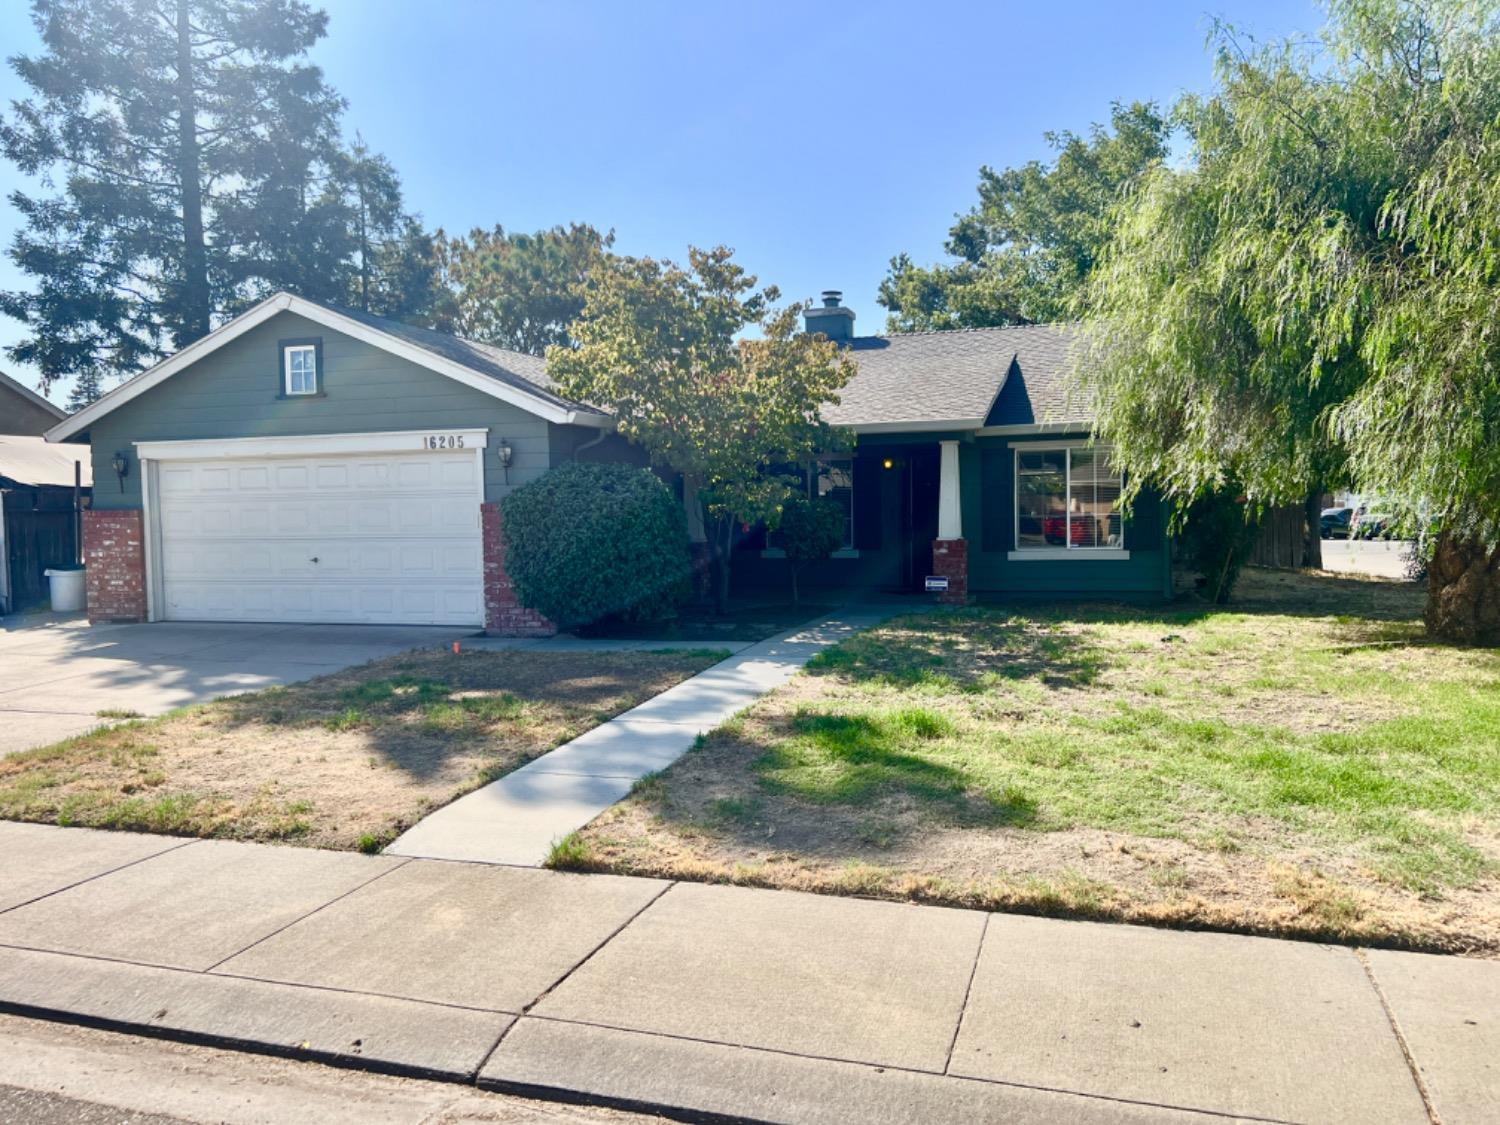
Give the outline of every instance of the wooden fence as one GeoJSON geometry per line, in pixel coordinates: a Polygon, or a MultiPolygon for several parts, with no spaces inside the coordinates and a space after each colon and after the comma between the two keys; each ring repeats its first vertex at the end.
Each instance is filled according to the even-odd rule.
{"type": "Polygon", "coordinates": [[[1303,507],[1299,505],[1270,509],[1263,516],[1260,533],[1248,561],[1250,565],[1289,569],[1296,569],[1302,565],[1305,516],[1303,507]]]}

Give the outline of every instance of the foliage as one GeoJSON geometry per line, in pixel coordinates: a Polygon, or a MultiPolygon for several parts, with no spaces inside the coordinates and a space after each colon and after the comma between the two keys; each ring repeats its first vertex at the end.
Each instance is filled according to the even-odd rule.
{"type": "Polygon", "coordinates": [[[1243,49],[1229,30],[1220,33],[1219,88],[1207,99],[1187,98],[1176,109],[1193,146],[1185,169],[1153,169],[1116,217],[1120,228],[1090,283],[1092,330],[1081,383],[1099,406],[1099,424],[1136,487],[1150,481],[1181,503],[1235,480],[1257,505],[1302,502],[1310,484],[1338,479],[1410,513],[1428,504],[1450,534],[1484,543],[1500,542],[1500,259],[1500,22],[1494,0],[1337,0],[1321,46],[1295,42],[1243,49]]]}
{"type": "Polygon", "coordinates": [[[571,224],[527,234],[506,232],[498,225],[488,231],[476,227],[467,237],[447,238],[439,230],[437,247],[445,293],[436,326],[467,338],[541,356],[550,345],[570,345],[569,326],[584,306],[584,284],[592,268],[614,243],[613,232],[603,234],[587,224],[571,224]]]}
{"type": "Polygon", "coordinates": [[[736,527],[763,521],[773,523],[799,483],[795,477],[774,471],[770,466],[797,464],[841,444],[844,438],[819,420],[819,405],[833,401],[855,370],[853,361],[825,338],[800,332],[800,306],[772,308],[780,293],[773,287],[756,290],[756,280],[731,260],[731,250],[721,247],[711,250],[691,249],[688,269],[647,258],[607,257],[591,273],[584,310],[571,329],[577,346],[548,349],[548,371],[562,394],[611,409],[622,434],[645,448],[655,463],[676,470],[703,501],[712,525],[709,539],[715,563],[717,600],[722,611],[727,601],[729,555],[736,527]],[[760,336],[740,339],[740,332],[754,328],[760,336]]]}
{"type": "Polygon", "coordinates": [[[979,202],[952,226],[945,250],[958,261],[920,268],[905,253],[894,257],[877,299],[890,313],[888,324],[892,331],[965,328],[1060,320],[1076,314],[1076,299],[1111,233],[1110,212],[1125,188],[1165,157],[1170,125],[1153,103],[1114,104],[1109,129],[1095,124],[1086,138],[1067,132],[1045,134],[1057,155],[1049,165],[1038,161],[997,171],[987,166],[980,169],[979,202]]]}
{"type": "Polygon", "coordinates": [[[681,583],[689,568],[686,526],[682,507],[669,488],[650,471],[621,464],[564,463],[510,493],[500,504],[506,545],[506,567],[521,603],[541,613],[565,630],[657,600],[681,583]]]}
{"type": "Polygon", "coordinates": [[[1231,489],[1197,495],[1180,518],[1182,555],[1186,565],[1202,577],[1205,595],[1215,604],[1222,605],[1229,601],[1241,570],[1254,547],[1260,524],[1252,511],[1231,489]]]}
{"type": "Polygon", "coordinates": [[[299,0],[180,0],[154,5],[125,0],[33,0],[33,19],[46,47],[40,55],[14,57],[10,64],[32,93],[0,123],[0,150],[24,175],[60,189],[50,197],[15,191],[10,198],[25,223],[10,245],[10,257],[34,288],[0,293],[0,311],[24,322],[30,334],[6,350],[13,360],[37,366],[44,382],[94,369],[97,375],[126,374],[205,335],[215,322],[276,288],[376,307],[376,263],[410,241],[412,219],[400,213],[399,184],[389,166],[359,146],[344,150],[337,131],[343,103],[305,56],[326,31],[327,16],[299,0]]]}
{"type": "Polygon", "coordinates": [[[77,374],[67,400],[66,407],[69,412],[76,412],[98,400],[104,393],[100,373],[97,367],[90,366],[82,370],[77,374]]]}
{"type": "Polygon", "coordinates": [[[783,550],[788,561],[792,581],[793,603],[800,603],[798,580],[800,571],[812,563],[825,560],[844,545],[845,513],[839,505],[826,499],[797,494],[789,498],[782,507],[778,525],[778,544],[783,550]]]}

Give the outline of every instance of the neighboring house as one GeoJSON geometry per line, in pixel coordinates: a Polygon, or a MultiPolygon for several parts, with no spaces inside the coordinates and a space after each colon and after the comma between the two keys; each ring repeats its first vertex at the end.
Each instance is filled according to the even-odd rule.
{"type": "MultiPolygon", "coordinates": [[[[48,441],[91,441],[100,485],[84,521],[91,617],[96,619],[481,624],[492,633],[546,632],[549,623],[516,604],[506,576],[497,502],[512,488],[571,458],[642,460],[613,430],[609,414],[554,393],[541,359],[279,293],[48,431],[48,441]]],[[[832,295],[808,316],[808,328],[850,342],[861,371],[828,416],[861,434],[856,455],[820,463],[814,487],[848,504],[850,547],[809,579],[853,589],[921,585],[929,572],[950,577],[950,597],[1048,592],[1119,597],[1163,596],[1167,589],[1164,528],[1159,505],[1146,504],[1129,520],[1117,511],[1118,481],[1087,446],[1088,420],[1049,421],[1046,412],[1060,405],[1066,334],[1051,327],[885,338],[852,338],[852,313],[832,295]]],[[[784,581],[784,567],[768,548],[744,551],[734,566],[745,583],[784,581]]]]}
{"type": "Polygon", "coordinates": [[[78,552],[74,499],[75,463],[79,468],[82,497],[86,497],[90,479],[89,452],[85,449],[69,449],[47,444],[41,435],[67,416],[66,412],[14,379],[0,373],[0,613],[9,613],[42,600],[46,595],[45,568],[75,562],[78,552]]]}

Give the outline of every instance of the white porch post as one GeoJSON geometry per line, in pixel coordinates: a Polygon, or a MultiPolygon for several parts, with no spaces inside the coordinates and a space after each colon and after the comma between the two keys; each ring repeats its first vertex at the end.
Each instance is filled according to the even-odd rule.
{"type": "Polygon", "coordinates": [[[939,442],[941,451],[937,538],[941,540],[953,540],[962,539],[959,469],[959,443],[954,439],[939,442]]]}

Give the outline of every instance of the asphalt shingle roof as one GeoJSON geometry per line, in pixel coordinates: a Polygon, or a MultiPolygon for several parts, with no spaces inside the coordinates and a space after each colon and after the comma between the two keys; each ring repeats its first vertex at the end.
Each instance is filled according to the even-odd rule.
{"type": "Polygon", "coordinates": [[[556,393],[546,371],[543,358],[483,343],[468,340],[440,331],[413,326],[398,321],[323,301],[312,302],[417,347],[566,409],[607,417],[607,412],[566,398],[556,393]]]}
{"type": "Polygon", "coordinates": [[[840,403],[823,411],[826,421],[847,426],[922,424],[1006,425],[1088,420],[1086,412],[1069,405],[1066,384],[1071,347],[1078,333],[1075,325],[1034,325],[854,338],[850,345],[859,372],[840,393],[840,403]]]}

